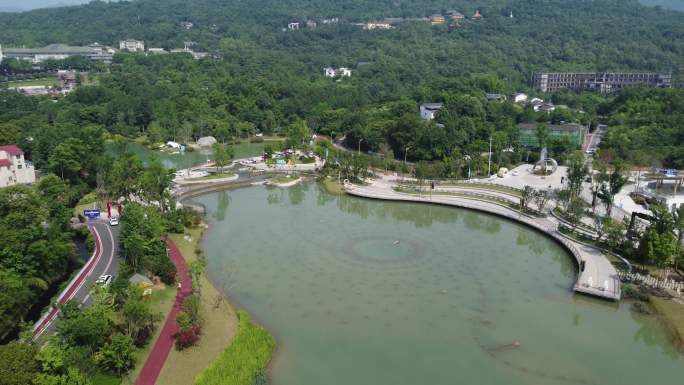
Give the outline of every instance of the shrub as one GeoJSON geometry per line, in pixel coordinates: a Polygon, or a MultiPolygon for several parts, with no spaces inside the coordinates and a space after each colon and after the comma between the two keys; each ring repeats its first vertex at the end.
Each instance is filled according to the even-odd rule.
{"type": "Polygon", "coordinates": [[[193,325],[188,328],[180,331],[175,334],[176,342],[176,348],[179,350],[183,350],[189,347],[196,345],[200,338],[201,332],[201,327],[198,325],[193,325]]]}
{"type": "Polygon", "coordinates": [[[140,348],[144,347],[148,340],[151,335],[151,328],[148,326],[147,326],[140,328],[135,334],[134,341],[134,345],[139,348],[140,348]]]}

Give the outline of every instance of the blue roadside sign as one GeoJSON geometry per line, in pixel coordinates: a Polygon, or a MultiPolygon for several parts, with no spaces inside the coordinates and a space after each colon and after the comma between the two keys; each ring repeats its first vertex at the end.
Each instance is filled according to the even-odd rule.
{"type": "Polygon", "coordinates": [[[87,209],[83,211],[84,215],[84,216],[91,220],[98,219],[100,216],[100,210],[98,209],[87,209]]]}

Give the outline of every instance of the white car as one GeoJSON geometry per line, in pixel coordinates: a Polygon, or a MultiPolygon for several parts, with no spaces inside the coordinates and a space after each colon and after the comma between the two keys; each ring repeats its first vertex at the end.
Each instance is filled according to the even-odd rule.
{"type": "Polygon", "coordinates": [[[97,284],[103,287],[108,287],[112,280],[112,276],[110,275],[102,275],[96,280],[96,284],[97,284]]]}
{"type": "Polygon", "coordinates": [[[519,173],[516,169],[515,171],[512,171],[512,175],[515,176],[519,175],[519,173]]]}
{"type": "Polygon", "coordinates": [[[111,217],[109,220],[110,226],[117,226],[119,224],[119,220],[118,217],[111,217]]]}

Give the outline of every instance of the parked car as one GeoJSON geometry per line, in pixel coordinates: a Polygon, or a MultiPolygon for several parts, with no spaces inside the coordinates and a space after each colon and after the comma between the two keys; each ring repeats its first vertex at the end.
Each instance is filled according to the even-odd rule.
{"type": "Polygon", "coordinates": [[[112,280],[112,276],[110,275],[102,275],[96,280],[96,284],[97,284],[105,288],[109,286],[112,280]]]}

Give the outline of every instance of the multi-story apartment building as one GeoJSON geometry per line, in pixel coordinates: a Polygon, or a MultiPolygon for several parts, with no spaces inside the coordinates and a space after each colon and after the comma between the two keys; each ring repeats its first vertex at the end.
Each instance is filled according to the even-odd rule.
{"type": "Polygon", "coordinates": [[[141,41],[133,39],[126,39],[128,40],[124,40],[120,41],[119,45],[119,49],[123,51],[128,51],[132,52],[143,51],[145,50],[145,46],[144,41],[141,41]]]}
{"type": "Polygon", "coordinates": [[[5,187],[17,184],[27,184],[35,182],[35,170],[32,164],[24,159],[24,154],[22,150],[15,145],[5,145],[0,147],[0,187],[5,187]]]}
{"type": "Polygon", "coordinates": [[[569,89],[575,91],[593,90],[603,93],[613,93],[627,87],[641,86],[651,88],[671,88],[672,74],[657,73],[599,72],[586,72],[584,73],[535,73],[532,78],[533,86],[543,92],[552,92],[564,89],[569,89]]]}

